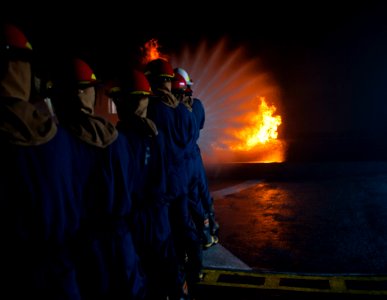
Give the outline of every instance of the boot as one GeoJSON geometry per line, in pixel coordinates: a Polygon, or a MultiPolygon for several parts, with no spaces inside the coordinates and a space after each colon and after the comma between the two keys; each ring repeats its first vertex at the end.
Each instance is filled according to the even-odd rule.
{"type": "Polygon", "coordinates": [[[219,229],[220,227],[218,223],[215,219],[215,215],[212,211],[209,215],[209,220],[210,234],[218,240],[219,233],[219,229]]]}
{"type": "Polygon", "coordinates": [[[216,243],[215,240],[214,236],[211,233],[211,231],[209,219],[205,219],[204,222],[204,224],[202,232],[202,245],[204,250],[208,249],[216,243]]]}
{"type": "Polygon", "coordinates": [[[202,281],[203,277],[204,277],[203,270],[203,251],[202,246],[198,243],[191,243],[187,250],[188,258],[188,260],[185,266],[186,275],[186,277],[189,289],[194,284],[198,282],[202,281]]]}

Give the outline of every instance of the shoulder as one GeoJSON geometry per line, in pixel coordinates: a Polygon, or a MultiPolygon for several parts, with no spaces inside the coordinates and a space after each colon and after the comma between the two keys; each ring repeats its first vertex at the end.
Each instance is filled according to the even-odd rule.
{"type": "Polygon", "coordinates": [[[198,106],[204,108],[203,102],[199,99],[197,98],[193,98],[193,105],[198,106]]]}

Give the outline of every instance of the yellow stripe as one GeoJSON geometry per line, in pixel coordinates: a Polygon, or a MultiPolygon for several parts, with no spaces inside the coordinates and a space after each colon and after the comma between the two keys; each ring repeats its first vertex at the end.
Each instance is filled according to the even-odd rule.
{"type": "Polygon", "coordinates": [[[134,91],[129,94],[138,95],[150,95],[150,92],[140,91],[134,91]]]}
{"type": "Polygon", "coordinates": [[[387,295],[387,275],[380,276],[374,275],[370,276],[346,275],[341,276],[331,275],[304,275],[273,273],[262,273],[251,271],[234,271],[211,269],[204,269],[204,278],[198,285],[221,286],[245,289],[244,288],[254,289],[286,291],[300,292],[342,294],[365,295],[387,295]]]}
{"type": "Polygon", "coordinates": [[[109,92],[110,93],[116,93],[121,91],[120,87],[114,87],[110,89],[109,92]]]}

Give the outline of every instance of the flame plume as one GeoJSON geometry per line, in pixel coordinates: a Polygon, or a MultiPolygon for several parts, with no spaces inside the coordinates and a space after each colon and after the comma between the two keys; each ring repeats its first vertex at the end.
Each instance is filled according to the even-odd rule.
{"type": "Polygon", "coordinates": [[[145,43],[143,47],[141,47],[142,57],[142,64],[145,65],[149,62],[158,58],[162,58],[163,59],[168,60],[168,57],[160,52],[160,50],[158,50],[162,47],[160,46],[157,39],[151,39],[145,43]]]}
{"type": "Polygon", "coordinates": [[[171,57],[170,61],[173,67],[181,67],[189,73],[194,83],[192,87],[193,91],[193,96],[200,99],[205,107],[206,115],[205,124],[200,134],[199,143],[205,163],[244,162],[280,162],[285,161],[286,143],[280,139],[280,130],[283,125],[283,120],[280,114],[274,115],[281,108],[280,93],[279,87],[269,72],[263,68],[259,58],[250,59],[246,55],[243,46],[235,49],[230,48],[227,39],[223,38],[211,46],[206,41],[202,41],[197,47],[191,47],[187,45],[171,57]]]}
{"type": "Polygon", "coordinates": [[[227,145],[231,150],[244,151],[249,151],[257,145],[270,143],[272,140],[276,140],[278,136],[278,126],[282,124],[281,115],[273,116],[276,110],[274,105],[269,106],[266,102],[264,97],[260,97],[261,103],[257,112],[254,112],[244,117],[246,118],[246,127],[238,130],[234,129],[228,129],[228,130],[232,136],[237,138],[237,141],[224,141],[223,143],[227,145]]]}

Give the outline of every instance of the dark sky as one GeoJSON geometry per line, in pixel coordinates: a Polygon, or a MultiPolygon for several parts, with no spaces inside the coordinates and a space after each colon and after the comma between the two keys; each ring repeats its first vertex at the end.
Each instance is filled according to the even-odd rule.
{"type": "Polygon", "coordinates": [[[196,44],[202,39],[213,40],[226,36],[236,45],[244,45],[251,56],[260,56],[283,90],[284,114],[288,122],[285,134],[287,138],[305,139],[324,138],[359,141],[372,138],[380,144],[387,135],[387,5],[380,1],[368,1],[364,4],[342,3],[338,1],[312,1],[307,4],[295,1],[285,4],[280,1],[262,2],[236,2],[219,6],[194,2],[177,4],[158,3],[157,7],[149,3],[133,3],[119,4],[110,2],[88,6],[79,4],[72,7],[53,3],[48,7],[34,7],[34,14],[29,10],[8,12],[4,9],[2,19],[13,20],[27,31],[37,49],[47,57],[51,57],[53,61],[62,54],[73,52],[84,54],[96,67],[98,71],[106,72],[111,64],[128,55],[135,54],[139,46],[151,38],[157,38],[163,46],[163,52],[171,52],[183,45],[196,44]]]}

